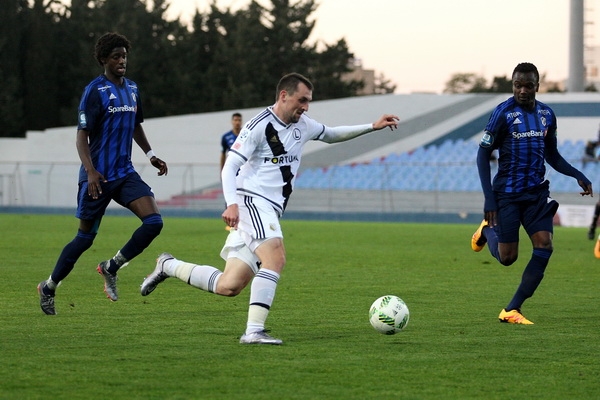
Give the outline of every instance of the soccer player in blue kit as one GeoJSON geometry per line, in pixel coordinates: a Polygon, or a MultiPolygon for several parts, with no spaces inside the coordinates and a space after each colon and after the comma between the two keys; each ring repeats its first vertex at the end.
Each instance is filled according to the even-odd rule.
{"type": "Polygon", "coordinates": [[[557,147],[557,121],[553,110],[545,104],[535,99],[539,86],[539,72],[532,63],[519,63],[512,73],[513,96],[495,108],[486,126],[477,154],[477,165],[485,200],[484,207],[484,219],[470,241],[473,251],[480,252],[487,242],[491,254],[503,265],[508,266],[514,263],[518,258],[519,231],[521,224],[529,236],[533,247],[533,253],[522,275],[521,282],[513,298],[499,315],[499,321],[514,324],[534,324],[521,314],[521,307],[525,300],[532,296],[542,280],[553,250],[553,219],[559,204],[549,196],[549,183],[545,178],[545,161],[558,172],[576,179],[582,190],[581,195],[593,195],[591,182],[585,175],[567,162],[560,154],[557,147]],[[491,178],[490,158],[494,148],[499,150],[498,171],[492,183],[491,178]]]}
{"type": "Polygon", "coordinates": [[[124,77],[130,43],[127,38],[116,33],[107,33],[99,38],[95,47],[95,57],[105,72],[90,82],[84,90],[80,103],[76,146],[81,163],[76,216],[80,220],[78,232],[73,240],[64,247],[49,278],[38,285],[41,310],[48,315],[56,314],[54,298],[57,286],[71,272],[80,256],[91,247],[106,209],[112,200],[132,211],[143,222],[129,240],[116,254],[113,258],[100,263],[97,269],[104,279],[104,290],[108,298],[115,302],[118,298],[116,285],[118,269],[138,255],[159,235],[163,226],[163,221],[151,189],[134,169],[131,159],[133,139],[146,154],[153,166],[158,169],[158,176],[166,175],[168,171],[167,164],[155,156],[142,127],[143,115],[141,99],[136,83],[124,77]]]}
{"type": "Polygon", "coordinates": [[[232,122],[232,129],[222,135],[221,140],[221,145],[220,170],[222,170],[225,162],[226,157],[242,128],[242,116],[240,112],[236,112],[232,114],[231,124],[232,122]]]}

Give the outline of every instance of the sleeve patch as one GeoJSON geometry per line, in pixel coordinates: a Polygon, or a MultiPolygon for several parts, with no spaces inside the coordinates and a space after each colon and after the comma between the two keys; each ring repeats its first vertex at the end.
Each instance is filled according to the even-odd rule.
{"type": "Polygon", "coordinates": [[[492,146],[494,141],[494,139],[492,135],[488,132],[484,132],[484,133],[481,139],[480,144],[481,147],[488,148],[492,146]]]}
{"type": "Polygon", "coordinates": [[[84,111],[79,111],[79,115],[78,118],[79,122],[79,126],[82,128],[86,128],[87,126],[87,121],[86,116],[84,111]]]}

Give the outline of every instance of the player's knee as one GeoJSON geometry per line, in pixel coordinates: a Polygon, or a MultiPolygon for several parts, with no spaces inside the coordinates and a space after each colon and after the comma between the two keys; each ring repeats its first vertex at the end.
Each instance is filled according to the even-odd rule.
{"type": "Polygon", "coordinates": [[[237,277],[232,276],[225,273],[219,279],[216,285],[215,292],[217,294],[228,297],[234,297],[241,293],[241,291],[245,288],[249,281],[248,279],[237,277]]]}
{"type": "Polygon", "coordinates": [[[223,296],[228,297],[234,297],[241,293],[243,287],[239,286],[234,286],[218,285],[217,288],[216,293],[223,296]]]}
{"type": "Polygon", "coordinates": [[[143,219],[143,227],[146,233],[151,237],[155,237],[159,235],[163,227],[163,222],[162,218],[160,214],[153,214],[143,219]]]}
{"type": "Polygon", "coordinates": [[[93,243],[96,236],[96,232],[83,232],[82,230],[78,230],[78,232],[73,242],[74,243],[76,243],[79,248],[80,248],[82,252],[85,251],[91,247],[93,243]]]}
{"type": "Polygon", "coordinates": [[[511,254],[507,255],[502,255],[499,260],[501,264],[505,266],[509,266],[516,262],[518,258],[518,256],[516,255],[511,254]]]}

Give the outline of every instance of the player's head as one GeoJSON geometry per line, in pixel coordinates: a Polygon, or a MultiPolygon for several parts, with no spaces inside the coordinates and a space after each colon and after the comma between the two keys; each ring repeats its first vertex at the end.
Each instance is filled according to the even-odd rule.
{"type": "Polygon", "coordinates": [[[298,73],[291,73],[283,76],[280,80],[277,86],[276,93],[276,101],[278,100],[280,95],[282,91],[286,91],[288,95],[292,95],[298,90],[298,86],[302,83],[311,91],[313,90],[313,85],[309,79],[298,73]]]}
{"type": "Polygon", "coordinates": [[[232,114],[232,120],[231,118],[233,132],[237,134],[238,133],[240,132],[242,125],[242,117],[241,113],[237,112],[236,112],[232,114]]]}
{"type": "Polygon", "coordinates": [[[512,75],[513,91],[514,98],[517,103],[523,106],[530,108],[535,105],[535,95],[539,88],[539,73],[535,65],[531,63],[520,63],[515,68],[512,75]]]}
{"type": "Polygon", "coordinates": [[[98,63],[103,67],[104,64],[103,60],[106,60],[114,49],[119,48],[124,48],[128,52],[130,48],[130,43],[128,39],[124,36],[113,32],[109,32],[101,36],[96,43],[94,56],[98,63]]]}
{"type": "Polygon", "coordinates": [[[309,104],[312,99],[312,95],[313,85],[309,79],[298,73],[291,73],[282,77],[277,85],[277,89],[275,109],[278,116],[284,123],[296,123],[304,112],[308,111],[309,104]]]}

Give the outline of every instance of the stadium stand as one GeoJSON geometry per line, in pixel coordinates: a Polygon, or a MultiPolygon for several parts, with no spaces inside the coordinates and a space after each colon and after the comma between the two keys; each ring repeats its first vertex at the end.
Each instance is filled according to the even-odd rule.
{"type": "MultiPolygon", "coordinates": [[[[367,135],[352,141],[331,145],[318,142],[307,144],[295,190],[287,212],[348,212],[395,213],[399,212],[450,213],[481,213],[482,200],[475,164],[475,156],[479,138],[491,110],[499,103],[507,98],[508,94],[470,94],[454,95],[415,94],[370,96],[313,102],[308,116],[331,126],[362,123],[374,120],[383,112],[397,113],[401,119],[398,131],[367,135]]],[[[133,159],[144,178],[153,188],[162,209],[209,210],[218,216],[223,206],[218,169],[220,134],[225,130],[232,110],[219,112],[150,119],[143,124],[156,153],[169,163],[169,176],[159,178],[142,153],[135,148],[133,159]]],[[[0,139],[0,207],[55,207],[74,208],[76,180],[79,162],[74,144],[75,130],[74,126],[29,133],[25,139],[0,139]]],[[[563,156],[579,167],[585,141],[596,138],[600,111],[600,93],[578,93],[574,94],[544,94],[537,97],[552,106],[559,117],[559,145],[563,156]]],[[[583,204],[581,199],[573,195],[578,189],[574,180],[555,173],[550,167],[548,173],[555,196],[562,203],[583,204]],[[563,193],[569,196],[562,200],[558,198],[563,193]]],[[[598,163],[591,163],[585,166],[585,173],[594,181],[598,176],[598,163]]],[[[239,110],[246,121],[259,112],[262,108],[239,110]]]]}

